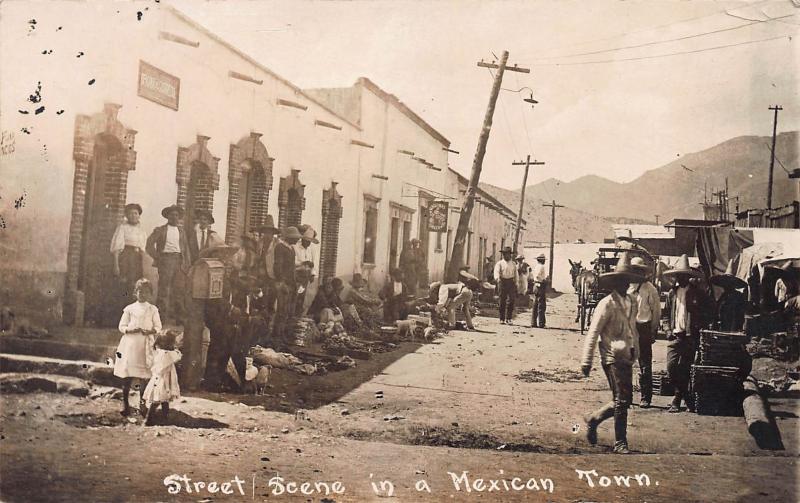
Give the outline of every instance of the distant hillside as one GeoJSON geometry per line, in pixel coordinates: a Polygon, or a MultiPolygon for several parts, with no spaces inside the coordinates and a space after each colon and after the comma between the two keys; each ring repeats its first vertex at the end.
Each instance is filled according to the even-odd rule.
{"type": "MultiPolygon", "coordinates": [[[[586,212],[567,207],[557,209],[555,240],[559,242],[573,242],[578,239],[582,239],[586,242],[602,242],[604,238],[612,236],[611,227],[619,219],[600,217],[586,212]]],[[[526,228],[522,234],[521,241],[525,243],[534,241],[543,242],[548,242],[550,238],[551,208],[541,206],[547,201],[538,198],[530,197],[526,196],[526,202],[523,216],[526,221],[526,228]]],[[[488,192],[505,205],[515,211],[519,208],[519,193],[481,182],[480,188],[488,192]]]]}
{"type": "MultiPolygon", "coordinates": [[[[702,218],[702,209],[699,203],[703,201],[704,183],[707,183],[709,192],[723,188],[728,177],[730,198],[738,197],[739,209],[766,207],[766,199],[771,137],[742,136],[732,139],[700,152],[683,155],[667,165],[648,171],[638,178],[628,183],[619,183],[594,175],[585,176],[567,183],[553,178],[526,188],[526,198],[550,200],[554,198],[560,204],[592,214],[607,217],[623,217],[652,220],[657,213],[662,222],[675,218],[702,218]]],[[[797,167],[800,148],[800,133],[795,131],[778,134],[776,151],[777,157],[789,171],[797,167]]],[[[774,171],[773,206],[785,205],[794,199],[795,189],[781,165],[776,161],[774,171]]],[[[730,202],[730,211],[736,210],[736,199],[730,202]]]]}

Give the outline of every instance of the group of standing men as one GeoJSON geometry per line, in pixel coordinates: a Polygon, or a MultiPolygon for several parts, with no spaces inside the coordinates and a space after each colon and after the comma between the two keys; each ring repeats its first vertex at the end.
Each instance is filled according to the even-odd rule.
{"type": "MultiPolygon", "coordinates": [[[[602,366],[612,393],[613,401],[586,417],[588,441],[593,444],[597,442],[597,427],[602,421],[613,417],[615,424],[615,452],[627,453],[627,411],[632,401],[632,366],[638,361],[642,409],[650,407],[652,399],[652,348],[660,324],[662,308],[658,289],[652,284],[653,270],[641,257],[630,258],[625,251],[620,256],[614,271],[599,275],[600,289],[612,291],[597,304],[583,348],[582,371],[587,377],[592,367],[593,355],[598,339],[602,366]]],[[[682,255],[674,268],[665,272],[663,277],[672,281],[673,285],[668,295],[669,324],[667,354],[667,374],[677,390],[667,412],[678,413],[683,401],[689,411],[695,410],[691,387],[691,368],[694,363],[702,329],[712,326],[725,331],[740,331],[743,327],[747,296],[741,291],[748,285],[733,274],[731,264],[724,274],[713,276],[709,281],[724,290],[716,302],[704,282],[702,271],[690,267],[687,255],[682,255]]],[[[746,373],[750,370],[744,357],[743,363],[746,373]]]]}
{"type": "MultiPolygon", "coordinates": [[[[285,348],[292,334],[291,319],[304,313],[308,308],[316,292],[317,251],[313,244],[318,243],[314,229],[307,225],[280,230],[274,226],[273,216],[267,216],[264,223],[242,238],[241,248],[229,246],[211,227],[215,220],[209,211],[197,210],[193,213],[192,228],[187,231],[181,224],[184,214],[182,207],[174,205],[161,210],[166,223],[154,229],[143,246],[158,271],[158,291],[156,303],[163,319],[184,326],[184,352],[186,356],[181,372],[185,386],[190,388],[199,385],[202,354],[202,332],[207,327],[211,333],[203,380],[209,388],[218,388],[224,381],[228,360],[232,358],[237,369],[243,376],[246,352],[253,343],[267,344],[277,348],[285,348]],[[222,299],[193,298],[191,284],[193,268],[202,257],[221,260],[225,266],[222,299]]],[[[137,247],[141,256],[141,231],[134,232],[126,227],[138,227],[138,215],[128,216],[128,212],[142,214],[138,205],[127,205],[126,212],[127,223],[121,225],[112,244],[116,273],[126,279],[141,275],[141,269],[131,272],[126,236],[137,237],[137,247]]]]}
{"type": "Polygon", "coordinates": [[[501,324],[511,324],[513,319],[516,300],[518,295],[531,295],[533,300],[532,309],[531,327],[545,328],[546,320],[546,294],[548,283],[548,273],[545,267],[546,258],[543,253],[537,256],[536,263],[532,268],[526,263],[523,255],[518,255],[514,261],[513,256],[513,251],[509,246],[502,249],[502,258],[493,267],[492,279],[496,284],[499,297],[499,318],[501,324]]]}

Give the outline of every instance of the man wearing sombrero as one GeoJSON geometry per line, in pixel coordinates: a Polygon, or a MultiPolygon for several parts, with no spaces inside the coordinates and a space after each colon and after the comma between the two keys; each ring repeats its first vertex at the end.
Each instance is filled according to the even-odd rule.
{"type": "Polygon", "coordinates": [[[691,383],[690,379],[691,367],[694,362],[695,355],[701,329],[705,327],[706,311],[709,305],[709,298],[701,289],[699,283],[703,273],[689,266],[688,256],[684,254],[679,259],[675,267],[663,273],[664,278],[674,281],[675,285],[669,295],[670,317],[670,330],[667,357],[667,371],[676,391],[668,412],[674,413],[680,411],[681,400],[686,402],[687,407],[691,412],[694,408],[694,402],[690,389],[691,383]]]}
{"type": "Polygon", "coordinates": [[[153,265],[158,271],[158,289],[156,302],[163,320],[170,318],[176,319],[183,316],[183,308],[182,304],[183,292],[178,292],[180,281],[175,281],[179,276],[187,274],[190,263],[190,258],[187,240],[184,230],[180,223],[184,210],[175,204],[162,209],[161,215],[167,220],[166,224],[155,228],[147,240],[146,250],[153,260],[153,265]]]}
{"type": "Polygon", "coordinates": [[[481,284],[479,279],[475,276],[464,270],[459,272],[459,282],[450,284],[440,284],[438,292],[438,296],[437,311],[443,315],[446,313],[446,317],[448,324],[448,329],[455,329],[456,312],[459,307],[463,309],[467,330],[474,330],[474,326],[470,309],[470,305],[474,291],[479,291],[481,284]]]}
{"type": "Polygon", "coordinates": [[[629,292],[637,302],[637,316],[636,323],[639,345],[638,361],[639,365],[639,382],[641,397],[640,406],[647,409],[650,405],[652,400],[652,348],[661,318],[661,305],[659,292],[651,281],[653,267],[648,267],[642,257],[634,257],[631,261],[632,265],[640,267],[646,274],[646,278],[643,282],[631,285],[629,292]]]}
{"type": "Polygon", "coordinates": [[[747,306],[747,296],[739,290],[747,288],[747,283],[743,280],[737,277],[733,272],[734,261],[732,258],[729,262],[725,273],[711,277],[710,281],[712,285],[720,287],[724,290],[717,302],[717,319],[720,331],[741,331],[744,325],[745,313],[747,306]]]}
{"type": "Polygon", "coordinates": [[[591,445],[597,444],[597,428],[600,423],[609,418],[614,417],[615,444],[613,452],[625,454],[629,452],[627,440],[627,413],[632,400],[632,367],[638,356],[639,349],[636,328],[637,302],[627,291],[631,283],[640,283],[645,280],[645,269],[631,264],[628,253],[622,252],[613,272],[602,274],[599,279],[601,289],[610,289],[611,293],[602,299],[596,307],[590,328],[584,341],[581,370],[587,378],[592,367],[595,347],[599,341],[601,363],[612,393],[613,401],[599,409],[586,418],[587,426],[587,439],[591,445]]]}

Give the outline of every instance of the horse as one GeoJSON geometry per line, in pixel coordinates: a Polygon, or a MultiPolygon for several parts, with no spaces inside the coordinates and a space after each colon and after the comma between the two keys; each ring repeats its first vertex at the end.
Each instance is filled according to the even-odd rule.
{"type": "MultiPolygon", "coordinates": [[[[586,309],[586,305],[589,295],[597,289],[599,276],[593,271],[586,269],[581,269],[575,278],[574,282],[574,286],[578,299],[578,305],[575,322],[579,322],[582,310],[586,309]]],[[[591,311],[588,311],[586,318],[587,323],[591,321],[591,311]]]]}
{"type": "Polygon", "coordinates": [[[567,259],[570,265],[570,269],[569,273],[571,278],[573,289],[577,292],[576,280],[580,272],[583,270],[582,261],[578,261],[574,262],[570,259],[567,259]]]}

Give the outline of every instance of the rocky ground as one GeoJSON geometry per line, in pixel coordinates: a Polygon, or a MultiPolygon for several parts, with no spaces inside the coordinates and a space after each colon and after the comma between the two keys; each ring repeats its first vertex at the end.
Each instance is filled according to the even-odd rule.
{"type": "MultiPolygon", "coordinates": [[[[503,326],[488,318],[478,318],[479,332],[454,332],[430,345],[405,344],[393,356],[383,355],[350,370],[316,378],[298,377],[296,382],[274,382],[267,397],[223,395],[192,395],[175,402],[167,425],[147,427],[119,416],[119,393],[110,388],[87,389],[81,380],[36,376],[3,375],[0,487],[3,501],[269,501],[285,499],[311,501],[377,501],[389,495],[399,501],[457,501],[475,499],[490,501],[798,501],[798,400],[789,396],[770,400],[786,450],[761,451],[748,433],[744,418],[665,413],[669,397],[655,397],[653,409],[632,408],[629,417],[630,456],[610,453],[614,433],[610,422],[601,427],[598,447],[587,445],[582,416],[611,398],[602,371],[595,369],[587,380],[578,373],[581,337],[572,324],[573,295],[564,295],[550,302],[547,329],[526,329],[527,316],[519,315],[516,326],[503,326]]],[[[655,349],[655,370],[664,369],[666,344],[658,340],[655,349]]]]}

